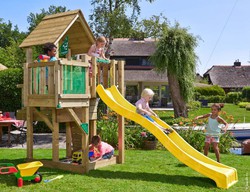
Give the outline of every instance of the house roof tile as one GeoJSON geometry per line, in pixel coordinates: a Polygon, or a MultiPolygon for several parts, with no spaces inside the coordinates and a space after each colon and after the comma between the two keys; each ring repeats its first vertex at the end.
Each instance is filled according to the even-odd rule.
{"type": "Polygon", "coordinates": [[[250,65],[232,66],[215,65],[209,69],[204,75],[205,77],[208,76],[209,76],[210,80],[213,85],[218,85],[222,87],[223,88],[241,88],[246,86],[250,86],[250,65]]]}
{"type": "Polygon", "coordinates": [[[167,76],[166,72],[165,74],[158,74],[153,70],[125,70],[125,75],[124,73],[125,78],[125,82],[168,82],[167,76]]]}
{"type": "Polygon", "coordinates": [[[154,52],[156,48],[156,44],[155,40],[151,39],[145,39],[142,41],[135,40],[131,40],[127,38],[117,38],[112,41],[112,43],[111,47],[114,51],[113,56],[151,56],[154,52]]]}

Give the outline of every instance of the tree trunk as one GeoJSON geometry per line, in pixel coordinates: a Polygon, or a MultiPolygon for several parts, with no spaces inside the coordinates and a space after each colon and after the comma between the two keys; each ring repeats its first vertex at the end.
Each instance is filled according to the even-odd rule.
{"type": "Polygon", "coordinates": [[[168,81],[169,83],[170,93],[173,105],[174,111],[174,117],[176,118],[181,116],[186,118],[188,115],[186,104],[183,98],[180,93],[180,89],[179,84],[177,77],[173,74],[170,74],[168,71],[168,81]]]}

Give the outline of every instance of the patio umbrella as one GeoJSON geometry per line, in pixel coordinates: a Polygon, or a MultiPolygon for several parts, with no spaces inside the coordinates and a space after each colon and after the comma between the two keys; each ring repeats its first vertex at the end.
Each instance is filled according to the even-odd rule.
{"type": "Polygon", "coordinates": [[[0,71],[2,70],[9,69],[7,67],[0,63],[0,71]]]}

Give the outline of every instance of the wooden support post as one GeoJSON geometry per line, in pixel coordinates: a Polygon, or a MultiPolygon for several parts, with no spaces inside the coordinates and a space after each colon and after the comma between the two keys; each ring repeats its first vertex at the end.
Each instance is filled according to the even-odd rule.
{"type": "Polygon", "coordinates": [[[118,151],[119,149],[118,163],[120,164],[124,163],[125,151],[125,139],[124,141],[125,136],[124,121],[124,117],[119,115],[118,116],[118,138],[119,136],[118,141],[118,151]]]}
{"type": "Polygon", "coordinates": [[[110,71],[110,85],[111,83],[110,87],[112,85],[116,85],[116,68],[115,61],[113,60],[111,60],[110,71]]]}
{"type": "Polygon", "coordinates": [[[96,120],[90,120],[89,122],[89,126],[90,134],[89,132],[90,137],[89,135],[90,140],[95,134],[96,136],[97,132],[96,120]]]}
{"type": "Polygon", "coordinates": [[[26,49],[26,63],[25,63],[23,68],[24,68],[24,84],[23,91],[24,93],[23,104],[25,108],[28,104],[28,100],[29,88],[28,86],[29,84],[28,69],[28,64],[31,63],[32,63],[32,47],[31,49],[30,47],[26,49]]]}
{"type": "Polygon", "coordinates": [[[104,88],[108,88],[108,71],[109,65],[103,64],[102,66],[103,72],[102,77],[103,75],[103,84],[104,88]]]}
{"type": "Polygon", "coordinates": [[[66,124],[66,157],[69,158],[72,156],[72,150],[71,146],[72,140],[71,127],[69,122],[67,123],[66,124]]]}
{"type": "MultiPolygon", "coordinates": [[[[118,137],[119,135],[118,142],[118,146],[119,152],[118,163],[122,164],[123,162],[124,164],[125,148],[125,142],[124,140],[125,136],[125,132],[124,123],[125,121],[123,116],[118,115],[118,137]]],[[[119,61],[118,64],[118,78],[119,76],[118,83],[118,88],[121,94],[124,96],[124,63],[123,61],[119,61]]]]}
{"type": "Polygon", "coordinates": [[[60,61],[56,61],[55,64],[55,104],[58,105],[59,103],[58,104],[59,100],[58,95],[60,95],[62,92],[63,81],[62,77],[63,78],[61,66],[60,61]]]}
{"type": "Polygon", "coordinates": [[[118,61],[118,78],[119,76],[118,84],[118,88],[121,94],[124,96],[125,92],[124,94],[124,61],[118,61]]]}
{"type": "MultiPolygon", "coordinates": [[[[96,74],[97,68],[96,58],[94,57],[93,56],[91,60],[92,64],[92,77],[91,82],[92,80],[91,87],[91,98],[96,98],[96,88],[97,80],[96,82],[97,76],[96,78],[97,72],[96,74]]],[[[98,76],[99,78],[99,73],[98,76]]]]}
{"type": "Polygon", "coordinates": [[[26,107],[26,112],[27,128],[27,159],[33,159],[33,113],[32,109],[34,108],[31,107],[26,107]]]}
{"type": "MultiPolygon", "coordinates": [[[[84,168],[84,172],[89,172],[89,159],[88,155],[89,151],[89,136],[86,134],[82,134],[82,153],[83,151],[82,158],[82,164],[84,168]]],[[[83,123],[89,123],[89,109],[88,107],[84,107],[83,110],[83,114],[82,119],[81,119],[83,123]]]]}
{"type": "Polygon", "coordinates": [[[52,122],[53,126],[52,139],[52,161],[57,162],[59,161],[59,124],[56,120],[56,110],[54,107],[52,110],[52,122]]]}

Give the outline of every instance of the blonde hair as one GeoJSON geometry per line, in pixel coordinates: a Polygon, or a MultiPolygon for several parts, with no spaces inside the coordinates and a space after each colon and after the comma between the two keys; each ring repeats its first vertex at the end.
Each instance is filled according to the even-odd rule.
{"type": "Polygon", "coordinates": [[[146,88],[142,91],[141,96],[142,97],[144,98],[146,96],[154,96],[154,92],[150,89],[148,88],[146,88]]]}
{"type": "Polygon", "coordinates": [[[103,36],[101,36],[97,38],[96,41],[96,42],[105,43],[106,43],[106,38],[103,36]]]}

